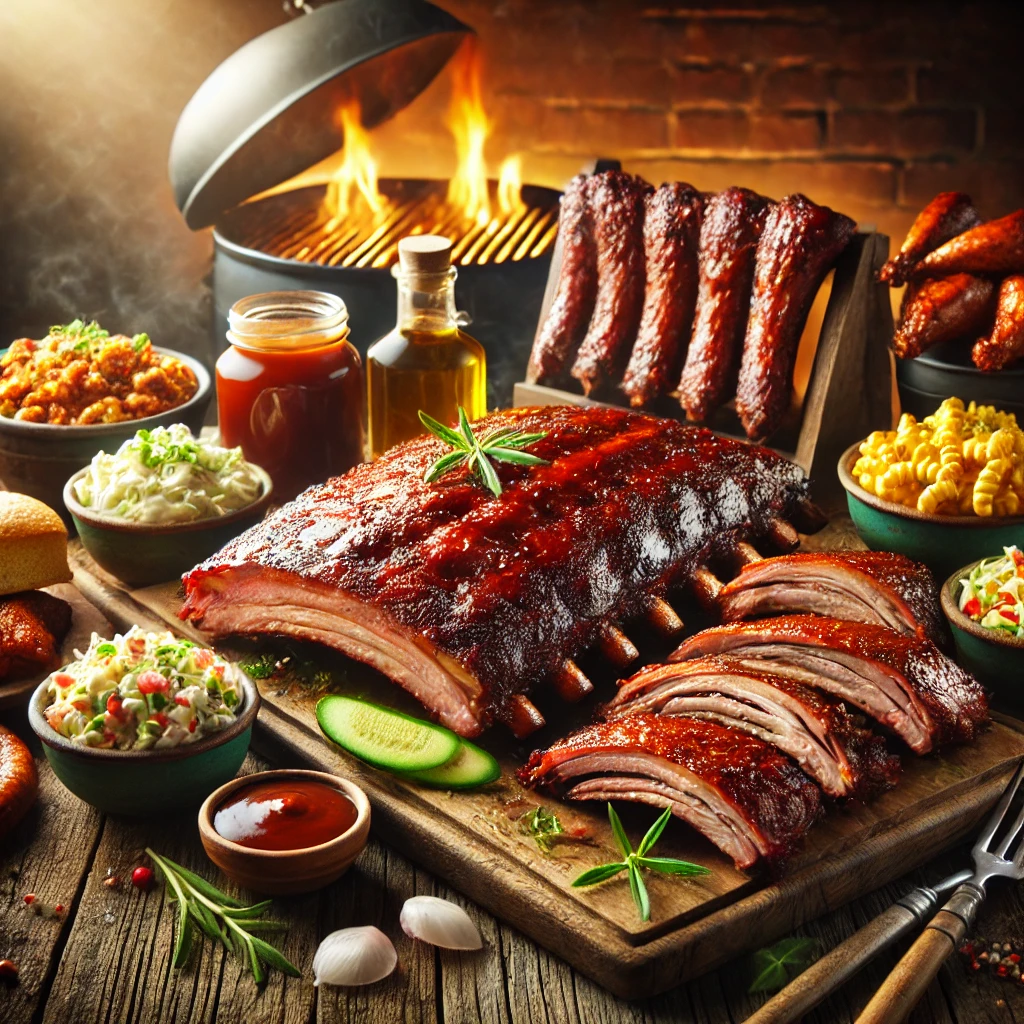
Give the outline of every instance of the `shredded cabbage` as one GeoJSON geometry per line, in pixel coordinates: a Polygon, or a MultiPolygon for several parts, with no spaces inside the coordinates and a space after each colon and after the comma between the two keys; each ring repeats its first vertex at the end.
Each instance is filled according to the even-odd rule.
{"type": "Polygon", "coordinates": [[[961,579],[960,610],[984,627],[1005,632],[1015,637],[1024,638],[1024,554],[1016,546],[1004,547],[1004,554],[982,561],[966,578],[961,579]]]}
{"type": "Polygon", "coordinates": [[[140,429],[134,437],[124,442],[115,454],[97,453],[88,470],[74,485],[76,497],[83,506],[95,512],[133,522],[157,524],[185,523],[207,518],[216,518],[251,504],[261,496],[262,484],[252,465],[245,461],[241,448],[227,449],[196,438],[184,424],[150,430],[140,429]]]}

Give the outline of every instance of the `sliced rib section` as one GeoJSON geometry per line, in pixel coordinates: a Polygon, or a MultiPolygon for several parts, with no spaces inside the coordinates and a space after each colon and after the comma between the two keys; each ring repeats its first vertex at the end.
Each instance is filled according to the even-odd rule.
{"type": "Polygon", "coordinates": [[[899,777],[899,760],[887,752],[884,741],[858,724],[841,702],[789,678],[749,667],[735,657],[708,657],[684,663],[648,666],[624,682],[614,698],[604,709],[605,717],[617,719],[639,712],[705,719],[749,733],[786,753],[832,797],[867,797],[892,787],[899,777]]]}
{"type": "Polygon", "coordinates": [[[670,657],[670,661],[690,660],[711,654],[731,654],[749,667],[796,679],[848,701],[899,735],[919,755],[945,744],[972,740],[988,716],[987,698],[980,684],[928,640],[903,635],[886,627],[810,615],[791,615],[717,627],[703,631],[685,641],[670,657]]]}
{"type": "Polygon", "coordinates": [[[945,651],[950,648],[949,630],[940,605],[938,588],[929,568],[903,555],[886,552],[836,552],[793,553],[744,565],[737,577],[724,586],[718,598],[722,620],[732,622],[785,613],[811,613],[835,618],[884,625],[908,635],[930,639],[945,651]]]}
{"type": "Polygon", "coordinates": [[[541,786],[575,800],[624,800],[672,808],[673,813],[706,836],[742,869],[751,867],[761,858],[777,862],[793,851],[821,810],[820,792],[808,778],[773,747],[744,732],[699,719],[638,714],[623,719],[584,727],[544,751],[536,751],[518,775],[525,786],[541,786]]]}

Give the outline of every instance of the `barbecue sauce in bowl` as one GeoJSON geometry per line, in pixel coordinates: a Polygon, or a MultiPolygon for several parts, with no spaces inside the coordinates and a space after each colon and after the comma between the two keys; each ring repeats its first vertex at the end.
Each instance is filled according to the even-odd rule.
{"type": "Polygon", "coordinates": [[[354,803],[341,791],[327,784],[307,779],[279,779],[266,782],[255,782],[238,790],[218,808],[213,818],[213,828],[223,839],[253,849],[280,851],[291,851],[305,849],[331,841],[349,830],[356,821],[358,812],[354,803]]]}

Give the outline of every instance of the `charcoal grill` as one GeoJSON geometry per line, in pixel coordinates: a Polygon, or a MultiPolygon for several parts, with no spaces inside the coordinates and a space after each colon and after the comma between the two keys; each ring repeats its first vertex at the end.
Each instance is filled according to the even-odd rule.
{"type": "Polygon", "coordinates": [[[239,298],[261,291],[316,288],[342,296],[350,311],[351,340],[361,352],[395,325],[395,285],[390,272],[401,236],[413,233],[441,233],[453,238],[457,302],[473,321],[470,330],[488,352],[489,404],[510,404],[513,385],[527,359],[543,298],[557,226],[559,192],[537,186],[523,186],[520,205],[501,213],[495,183],[491,181],[492,216],[479,223],[455,212],[445,201],[445,182],[389,179],[377,182],[386,206],[377,216],[362,208],[350,216],[332,217],[325,200],[326,183],[250,198],[287,181],[344,145],[344,135],[336,111],[354,98],[361,106],[364,126],[374,127],[402,108],[434,78],[471,30],[446,12],[419,0],[340,0],[263,34],[232,55],[204,82],[182,114],[171,146],[170,173],[179,207],[191,228],[214,228],[212,356],[224,349],[228,310],[239,298]]]}

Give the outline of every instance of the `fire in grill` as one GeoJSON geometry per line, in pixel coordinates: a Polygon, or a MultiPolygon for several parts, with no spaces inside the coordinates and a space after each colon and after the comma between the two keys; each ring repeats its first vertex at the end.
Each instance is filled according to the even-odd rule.
{"type": "Polygon", "coordinates": [[[460,266],[523,261],[549,254],[557,232],[558,192],[525,186],[514,203],[502,203],[500,183],[490,181],[488,189],[492,214],[486,218],[472,217],[449,200],[444,182],[385,180],[378,183],[379,209],[373,210],[368,203],[359,202],[343,216],[332,214],[330,202],[331,184],[295,189],[260,199],[261,217],[251,216],[254,211],[240,207],[241,218],[226,217],[218,228],[237,244],[282,259],[328,267],[355,268],[388,268],[396,261],[398,240],[410,234],[440,234],[454,239],[453,262],[460,266]]]}

